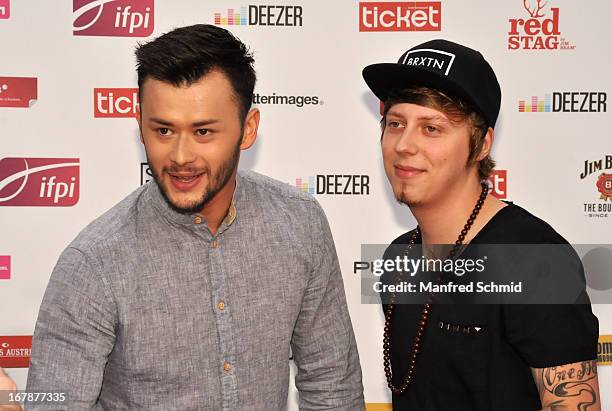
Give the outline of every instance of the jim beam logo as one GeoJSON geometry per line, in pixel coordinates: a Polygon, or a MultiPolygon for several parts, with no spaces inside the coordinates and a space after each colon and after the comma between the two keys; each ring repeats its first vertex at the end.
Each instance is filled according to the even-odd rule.
{"type": "Polygon", "coordinates": [[[612,213],[612,155],[606,155],[604,158],[596,160],[588,160],[584,161],[584,169],[580,175],[581,180],[592,180],[599,196],[596,202],[584,203],[583,210],[586,217],[593,218],[608,218],[612,213]]]}
{"type": "Polygon", "coordinates": [[[603,173],[598,177],[597,184],[597,188],[601,194],[600,199],[605,201],[610,200],[612,201],[612,174],[603,173]]]}
{"type": "Polygon", "coordinates": [[[597,357],[598,365],[612,365],[612,335],[600,335],[597,348],[597,357]]]}

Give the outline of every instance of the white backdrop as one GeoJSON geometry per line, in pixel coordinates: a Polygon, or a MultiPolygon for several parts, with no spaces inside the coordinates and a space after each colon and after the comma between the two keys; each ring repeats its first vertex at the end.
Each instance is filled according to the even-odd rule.
{"type": "MultiPolygon", "coordinates": [[[[530,32],[509,20],[531,18],[522,0],[489,1],[483,0],[445,1],[420,4],[409,27],[386,14],[375,30],[386,24],[399,31],[365,31],[372,21],[375,6],[380,14],[386,5],[363,1],[365,21],[360,21],[360,3],[353,1],[273,1],[296,17],[288,20],[292,25],[224,25],[254,50],[258,77],[256,92],[263,96],[316,96],[319,104],[259,104],[262,119],[257,144],[242,156],[240,165],[294,185],[296,179],[325,174],[369,175],[369,194],[342,195],[315,194],[328,216],[337,247],[362,363],[366,398],[372,410],[382,410],[390,400],[382,368],[382,318],[380,306],[360,304],[360,281],[352,272],[352,262],[359,258],[362,243],[386,243],[416,224],[407,208],[396,205],[384,175],[380,152],[378,103],[361,79],[361,68],[373,62],[395,61],[408,48],[433,38],[445,38],[481,50],[496,72],[502,88],[502,105],[493,152],[500,170],[505,170],[506,197],[541,217],[573,243],[611,243],[612,212],[589,215],[584,204],[610,205],[612,201],[603,199],[595,184],[602,173],[612,173],[605,159],[612,154],[612,124],[607,105],[599,106],[600,112],[519,112],[519,101],[561,92],[607,92],[612,89],[610,75],[611,3],[601,0],[582,2],[551,0],[537,13],[530,30],[540,25],[552,35],[530,32]],[[525,49],[524,45],[539,45],[563,38],[564,49],[541,50],[525,49]],[[586,162],[601,161],[601,168],[581,179],[586,162]],[[512,36],[531,36],[517,49],[508,49],[512,36]],[[420,13],[428,13],[430,31],[420,31],[420,13]],[[509,34],[513,24],[518,28],[518,34],[509,34]]],[[[215,22],[215,13],[227,18],[229,7],[235,11],[266,3],[188,0],[97,0],[92,12],[74,20],[92,0],[56,1],[2,0],[0,4],[0,251],[0,346],[7,336],[31,336],[47,281],[59,254],[84,226],[141,184],[141,163],[146,161],[133,117],[94,117],[97,105],[108,112],[107,100],[95,101],[94,89],[136,88],[134,45],[182,25],[215,22]],[[38,158],[79,159],[78,200],[72,207],[26,206],[43,200],[23,194],[10,201],[4,199],[17,192],[24,178],[7,185],[14,163],[5,158],[38,158]],[[27,82],[14,77],[37,78],[35,96],[27,82]],[[77,33],[106,35],[74,35],[73,24],[93,26],[77,33]],[[19,98],[37,100],[28,107],[6,107],[19,104],[19,98]],[[116,7],[123,11],[114,28],[116,7]],[[100,19],[93,18],[103,8],[100,19]]],[[[599,370],[604,409],[612,409],[612,371],[604,365],[599,370]]],[[[612,307],[599,304],[593,308],[600,319],[600,335],[612,334],[612,307]]],[[[27,376],[27,367],[8,370],[23,390],[27,376]]],[[[123,99],[118,107],[129,111],[133,102],[123,99]]],[[[408,2],[396,2],[391,8],[405,7],[408,2]]],[[[289,410],[297,409],[292,393],[289,410]]]]}

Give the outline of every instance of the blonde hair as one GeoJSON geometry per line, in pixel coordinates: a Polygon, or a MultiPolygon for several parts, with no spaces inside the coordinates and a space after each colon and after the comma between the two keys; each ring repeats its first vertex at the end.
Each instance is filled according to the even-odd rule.
{"type": "MultiPolygon", "coordinates": [[[[488,129],[488,126],[483,116],[478,113],[469,103],[463,100],[449,95],[441,91],[427,87],[421,86],[416,86],[401,90],[389,96],[384,103],[383,117],[381,121],[382,130],[384,130],[386,123],[386,117],[387,113],[392,106],[399,103],[411,103],[435,109],[445,114],[454,123],[468,122],[470,129],[469,148],[468,165],[474,162],[482,149],[488,129]]],[[[478,162],[478,172],[480,180],[486,180],[495,166],[495,162],[489,154],[483,159],[478,162]]]]}

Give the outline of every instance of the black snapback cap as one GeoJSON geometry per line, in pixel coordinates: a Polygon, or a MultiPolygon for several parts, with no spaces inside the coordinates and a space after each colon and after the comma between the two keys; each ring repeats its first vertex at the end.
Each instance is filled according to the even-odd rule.
{"type": "Polygon", "coordinates": [[[397,63],[381,63],[369,65],[363,69],[362,74],[368,86],[379,99],[384,102],[392,92],[412,86],[426,86],[466,100],[483,116],[488,125],[493,128],[497,119],[501,103],[501,89],[493,69],[479,51],[445,40],[437,39],[423,43],[412,48],[402,54],[397,63]]]}

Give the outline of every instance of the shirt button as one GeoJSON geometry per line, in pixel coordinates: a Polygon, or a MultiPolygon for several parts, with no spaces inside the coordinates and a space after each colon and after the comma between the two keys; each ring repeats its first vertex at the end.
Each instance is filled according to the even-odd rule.
{"type": "Polygon", "coordinates": [[[217,306],[219,310],[223,310],[225,309],[225,305],[224,301],[220,301],[217,305],[217,306]]]}
{"type": "Polygon", "coordinates": [[[229,372],[230,371],[232,367],[230,363],[226,362],[223,365],[223,369],[227,372],[229,372]]]}
{"type": "Polygon", "coordinates": [[[194,220],[194,223],[198,225],[201,224],[202,220],[202,218],[198,216],[196,216],[194,220]]]}
{"type": "Polygon", "coordinates": [[[217,240],[212,240],[211,245],[212,248],[217,248],[217,240]]]}

